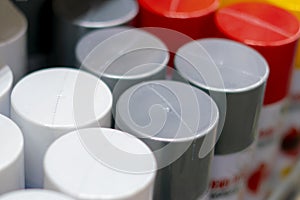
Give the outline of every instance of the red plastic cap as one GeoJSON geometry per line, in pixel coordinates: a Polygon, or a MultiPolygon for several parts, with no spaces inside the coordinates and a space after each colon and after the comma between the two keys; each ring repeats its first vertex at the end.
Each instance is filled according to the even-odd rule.
{"type": "Polygon", "coordinates": [[[140,7],[139,24],[140,27],[160,27],[167,28],[178,31],[191,37],[197,39],[208,36],[211,36],[212,32],[211,26],[213,23],[213,16],[219,5],[219,0],[188,0],[190,1],[182,0],[165,0],[161,1],[155,0],[139,0],[140,7]]]}
{"type": "Polygon", "coordinates": [[[215,23],[219,30],[219,34],[223,36],[246,44],[254,48],[262,54],[266,59],[270,67],[270,74],[267,86],[264,104],[270,104],[281,100],[287,96],[289,88],[295,52],[297,41],[300,35],[300,25],[298,19],[288,12],[278,7],[263,3],[239,3],[219,10],[215,16],[215,23]]]}
{"type": "Polygon", "coordinates": [[[161,1],[155,0],[139,0],[139,2],[141,6],[142,7],[157,13],[159,15],[170,18],[183,18],[200,17],[209,13],[213,11],[215,11],[219,4],[219,2],[215,0],[192,0],[188,1],[184,0],[165,0],[161,1]]]}

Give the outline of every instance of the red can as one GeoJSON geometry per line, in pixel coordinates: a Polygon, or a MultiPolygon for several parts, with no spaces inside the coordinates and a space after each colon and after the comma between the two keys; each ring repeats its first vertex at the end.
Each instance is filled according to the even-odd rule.
{"type": "Polygon", "coordinates": [[[215,22],[218,29],[219,36],[229,38],[241,42],[254,48],[264,56],[268,62],[270,69],[270,74],[267,86],[264,103],[266,105],[274,103],[279,101],[286,97],[288,94],[293,66],[295,51],[300,34],[300,24],[296,17],[283,9],[264,3],[239,3],[220,9],[215,16],[215,22]]]}
{"type": "Polygon", "coordinates": [[[173,59],[176,52],[182,45],[193,40],[212,36],[215,32],[214,17],[215,13],[218,8],[220,3],[219,0],[180,0],[138,0],[140,8],[140,11],[138,17],[138,27],[159,27],[165,29],[153,29],[150,32],[154,34],[164,41],[168,47],[171,55],[169,66],[173,66],[173,59]]]}
{"type": "Polygon", "coordinates": [[[145,27],[161,27],[170,29],[178,31],[191,37],[195,39],[211,36],[212,32],[213,21],[213,17],[219,5],[219,0],[193,0],[189,1],[183,0],[166,0],[162,1],[154,0],[139,0],[140,8],[139,25],[145,27]]]}

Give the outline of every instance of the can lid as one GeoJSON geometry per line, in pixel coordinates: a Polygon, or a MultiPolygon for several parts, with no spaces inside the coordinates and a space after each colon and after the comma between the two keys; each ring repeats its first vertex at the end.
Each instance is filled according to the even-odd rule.
{"type": "Polygon", "coordinates": [[[140,6],[147,9],[157,13],[158,14],[165,17],[174,18],[189,18],[200,17],[214,11],[218,8],[219,4],[219,0],[206,0],[196,1],[174,0],[166,0],[162,1],[152,0],[139,0],[139,2],[140,6]]]}
{"type": "Polygon", "coordinates": [[[245,43],[249,45],[262,46],[277,46],[286,44],[295,41],[299,38],[300,34],[300,27],[299,22],[295,16],[284,10],[275,6],[264,3],[239,3],[220,9],[217,13],[215,17],[218,28],[226,35],[234,39],[245,43]]]}
{"type": "Polygon", "coordinates": [[[6,194],[0,197],[0,200],[31,200],[35,199],[44,200],[73,200],[73,198],[71,198],[56,192],[45,190],[33,189],[29,189],[27,190],[22,190],[9,193],[6,194]]]}
{"type": "Polygon", "coordinates": [[[61,18],[69,21],[74,24],[84,27],[91,28],[103,28],[115,26],[124,24],[130,21],[137,15],[138,11],[138,6],[136,0],[87,0],[83,1],[79,0],[53,0],[53,9],[56,15],[61,18]]]}
{"type": "Polygon", "coordinates": [[[251,90],[260,86],[266,82],[269,74],[269,69],[267,61],[255,50],[243,44],[229,40],[223,39],[203,39],[188,43],[180,48],[177,53],[175,59],[175,66],[181,76],[193,84],[201,88],[209,91],[213,91],[231,93],[237,93],[251,90]]]}
{"type": "Polygon", "coordinates": [[[84,36],[77,45],[76,50],[76,55],[77,59],[83,68],[101,77],[103,76],[114,79],[137,79],[153,75],[166,68],[169,58],[169,53],[167,48],[163,42],[155,36],[141,29],[133,29],[129,27],[115,27],[115,28],[96,30],[84,36]]]}
{"type": "Polygon", "coordinates": [[[139,199],[132,197],[140,196],[149,196],[149,190],[151,190],[154,183],[156,172],[156,160],[151,150],[140,140],[127,133],[113,129],[97,128],[89,128],[87,129],[80,129],[67,134],[58,139],[51,145],[46,154],[44,163],[46,188],[47,184],[71,196],[83,199],[139,199]]]}
{"type": "Polygon", "coordinates": [[[49,68],[32,73],[27,76],[17,83],[12,92],[11,99],[11,103],[12,109],[22,117],[32,123],[51,128],[71,128],[84,126],[93,123],[97,122],[101,123],[101,119],[106,116],[109,115],[112,107],[112,95],[107,85],[95,76],[79,70],[67,68],[49,68]]]}
{"type": "Polygon", "coordinates": [[[200,137],[215,133],[214,130],[218,124],[219,116],[218,108],[213,100],[204,92],[196,88],[184,83],[173,81],[161,80],[163,81],[151,81],[138,84],[130,88],[122,94],[117,103],[116,112],[116,123],[117,127],[138,137],[148,139],[155,141],[170,142],[181,142],[192,141],[200,137]]]}
{"type": "Polygon", "coordinates": [[[12,163],[16,162],[17,158],[21,156],[23,151],[24,146],[23,135],[20,129],[19,128],[13,121],[6,117],[2,115],[0,115],[0,171],[5,168],[11,165],[12,165],[12,163]]]}

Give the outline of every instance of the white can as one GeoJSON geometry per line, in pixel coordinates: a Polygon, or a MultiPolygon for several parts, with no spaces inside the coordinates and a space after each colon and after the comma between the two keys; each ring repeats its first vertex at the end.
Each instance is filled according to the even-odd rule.
{"type": "Polygon", "coordinates": [[[0,200],[36,200],[34,199],[41,200],[75,200],[71,198],[55,192],[44,190],[39,190],[35,189],[37,190],[24,190],[12,192],[4,195],[0,197],[0,200]]]}
{"type": "Polygon", "coordinates": [[[79,200],[98,200],[103,199],[126,200],[152,200],[154,183],[156,172],[156,161],[152,152],[143,142],[129,134],[114,129],[96,128],[88,128],[79,130],[66,134],[53,143],[46,154],[44,162],[45,178],[44,187],[67,194],[79,200]]]}
{"type": "Polygon", "coordinates": [[[8,118],[0,114],[0,194],[1,194],[15,190],[22,189],[24,188],[24,141],[22,133],[18,126],[8,118]]]}
{"type": "Polygon", "coordinates": [[[107,86],[101,80],[94,76],[85,72],[78,70],[66,68],[50,68],[32,73],[24,78],[14,87],[11,97],[11,117],[20,127],[24,134],[25,140],[25,163],[26,187],[42,187],[43,179],[43,174],[42,165],[44,154],[53,141],[64,134],[79,128],[88,127],[95,127],[99,126],[110,127],[111,123],[112,94],[107,86]]]}

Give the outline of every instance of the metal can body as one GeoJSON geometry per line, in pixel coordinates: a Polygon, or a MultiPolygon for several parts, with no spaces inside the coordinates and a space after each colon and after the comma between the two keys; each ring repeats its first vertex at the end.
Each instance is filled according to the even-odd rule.
{"type": "Polygon", "coordinates": [[[276,182],[270,180],[270,176],[274,168],[275,162],[275,156],[279,155],[280,137],[285,133],[280,130],[282,126],[283,111],[286,106],[285,100],[289,94],[295,56],[295,52],[300,34],[300,27],[298,19],[294,15],[279,7],[265,3],[250,2],[236,4],[220,9],[217,13],[215,19],[220,35],[220,36],[232,39],[243,43],[255,49],[263,55],[269,64],[270,70],[270,76],[266,88],[266,92],[264,100],[264,107],[259,122],[259,136],[257,150],[254,160],[257,162],[251,168],[250,178],[256,174],[261,174],[254,185],[248,187],[246,199],[265,199],[265,195],[269,193],[270,187],[266,186],[271,182],[276,182]]]}
{"type": "Polygon", "coordinates": [[[209,177],[211,162],[213,156],[218,118],[218,110],[213,100],[200,90],[187,84],[173,81],[148,81],[134,86],[125,91],[121,96],[118,101],[116,109],[116,127],[142,139],[151,149],[156,157],[159,169],[155,184],[154,199],[174,200],[185,199],[190,200],[199,198],[206,194],[209,186],[209,177]]]}
{"type": "Polygon", "coordinates": [[[218,129],[218,136],[216,145],[212,171],[211,194],[211,199],[238,199],[243,195],[244,189],[244,182],[246,178],[247,168],[250,162],[253,151],[253,144],[257,136],[257,124],[263,100],[266,82],[269,74],[269,69],[266,60],[256,51],[242,44],[233,41],[222,39],[201,39],[187,44],[180,48],[175,57],[175,66],[177,70],[174,79],[186,81],[208,93],[216,102],[220,111],[220,121],[218,129]]]}

